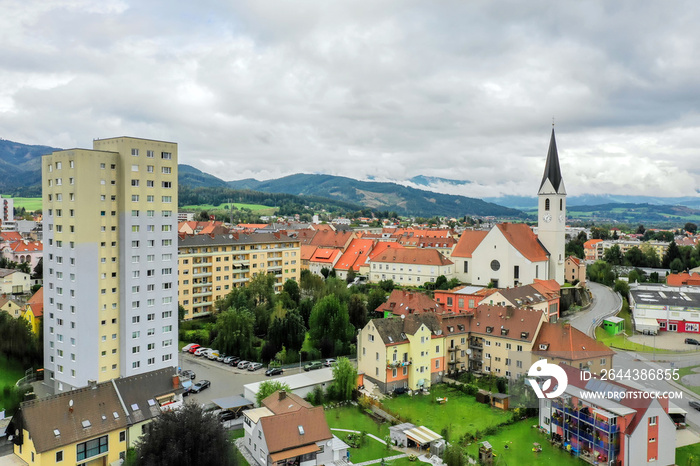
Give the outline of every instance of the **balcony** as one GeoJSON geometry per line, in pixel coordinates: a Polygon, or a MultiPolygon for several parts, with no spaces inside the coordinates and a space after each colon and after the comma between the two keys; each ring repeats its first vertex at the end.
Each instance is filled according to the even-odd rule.
{"type": "Polygon", "coordinates": [[[448,348],[448,352],[460,351],[460,346],[458,345],[456,345],[453,347],[448,348]]]}
{"type": "Polygon", "coordinates": [[[470,348],[481,349],[483,348],[483,344],[482,340],[470,339],[469,344],[469,346],[470,348]]]}
{"type": "Polygon", "coordinates": [[[391,368],[391,369],[399,367],[409,366],[412,364],[412,360],[406,361],[388,361],[387,359],[387,368],[391,368]]]}

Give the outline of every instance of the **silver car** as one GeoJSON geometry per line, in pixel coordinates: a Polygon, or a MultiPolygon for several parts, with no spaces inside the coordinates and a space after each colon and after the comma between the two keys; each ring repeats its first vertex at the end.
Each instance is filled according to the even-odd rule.
{"type": "Polygon", "coordinates": [[[242,360],[244,361],[240,361],[237,366],[238,369],[246,369],[250,364],[250,362],[248,361],[242,360]]]}
{"type": "Polygon", "coordinates": [[[263,367],[263,364],[258,362],[253,362],[249,364],[248,369],[250,371],[255,371],[263,367]]]}

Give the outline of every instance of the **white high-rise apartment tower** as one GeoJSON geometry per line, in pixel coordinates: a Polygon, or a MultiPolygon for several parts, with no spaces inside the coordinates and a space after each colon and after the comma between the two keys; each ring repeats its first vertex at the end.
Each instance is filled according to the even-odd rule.
{"type": "Polygon", "coordinates": [[[177,364],[178,323],[177,306],[177,144],[129,137],[93,140],[93,149],[72,149],[55,152],[42,158],[44,257],[44,349],[45,382],[59,392],[87,385],[92,380],[99,382],[122,376],[129,376],[177,364]]]}

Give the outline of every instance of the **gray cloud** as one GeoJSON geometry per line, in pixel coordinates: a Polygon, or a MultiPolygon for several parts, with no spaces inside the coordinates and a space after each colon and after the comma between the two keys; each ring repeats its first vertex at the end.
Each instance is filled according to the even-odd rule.
{"type": "Polygon", "coordinates": [[[0,18],[0,136],[25,143],[89,147],[91,138],[127,135],[176,141],[180,146],[180,160],[228,180],[254,176],[261,179],[301,172],[401,180],[420,174],[469,181],[464,187],[438,186],[441,190],[475,196],[532,195],[541,176],[552,117],[556,119],[560,156],[569,193],[690,195],[700,187],[698,113],[700,62],[694,58],[700,9],[693,1],[668,4],[649,2],[442,1],[277,2],[254,0],[231,2],[100,1],[74,0],[10,2],[0,18]]]}

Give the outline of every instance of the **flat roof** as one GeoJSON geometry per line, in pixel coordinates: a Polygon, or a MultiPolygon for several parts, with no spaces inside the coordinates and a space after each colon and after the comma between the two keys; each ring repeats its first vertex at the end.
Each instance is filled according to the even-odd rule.
{"type": "Polygon", "coordinates": [[[635,326],[650,326],[658,329],[659,328],[659,324],[657,320],[658,319],[653,318],[641,317],[635,317],[634,322],[635,320],[635,326]]]}
{"type": "MultiPolygon", "coordinates": [[[[287,383],[292,391],[305,387],[329,382],[333,380],[332,368],[324,368],[283,377],[275,379],[283,383],[287,383]]],[[[244,389],[250,390],[254,393],[258,393],[260,385],[265,381],[261,381],[244,385],[244,389]]]]}
{"type": "Polygon", "coordinates": [[[254,402],[250,401],[245,398],[241,396],[232,396],[221,398],[216,399],[212,399],[212,402],[218,406],[223,409],[227,409],[248,406],[253,406],[256,404],[254,402]]]}
{"type": "Polygon", "coordinates": [[[629,291],[637,305],[662,306],[683,307],[700,309],[700,289],[696,292],[687,288],[683,288],[663,286],[658,287],[644,286],[645,287],[633,288],[629,291]]]}
{"type": "Polygon", "coordinates": [[[454,292],[456,294],[474,294],[484,288],[483,286],[466,286],[454,292]]]}
{"type": "Polygon", "coordinates": [[[616,324],[624,321],[624,319],[619,317],[609,317],[603,320],[605,321],[616,324]]]}
{"type": "Polygon", "coordinates": [[[261,407],[259,408],[250,409],[244,411],[244,415],[249,418],[252,422],[257,424],[261,417],[271,416],[275,414],[266,407],[261,407]]]}
{"type": "Polygon", "coordinates": [[[438,434],[424,426],[420,426],[409,429],[404,432],[406,435],[415,441],[423,445],[432,442],[436,440],[442,439],[442,436],[438,434]]]}

